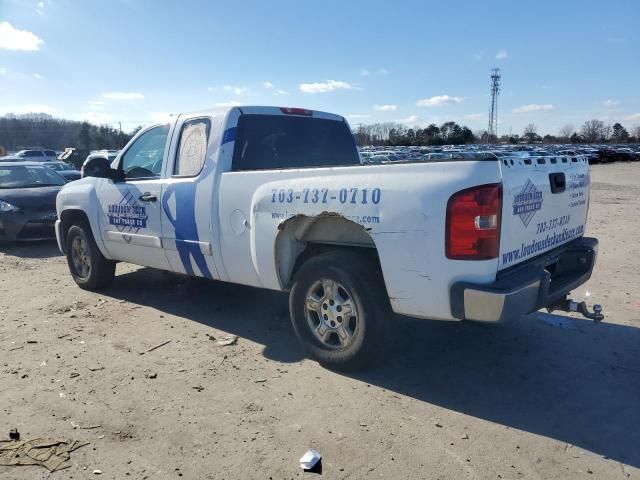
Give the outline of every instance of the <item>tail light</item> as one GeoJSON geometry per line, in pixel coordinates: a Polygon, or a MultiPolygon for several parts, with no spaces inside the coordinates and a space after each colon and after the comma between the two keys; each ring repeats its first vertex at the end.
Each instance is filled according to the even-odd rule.
{"type": "Polygon", "coordinates": [[[502,189],[500,184],[489,184],[475,187],[458,192],[451,196],[447,205],[446,232],[445,247],[447,258],[461,260],[484,260],[497,258],[499,250],[501,215],[502,189]]]}

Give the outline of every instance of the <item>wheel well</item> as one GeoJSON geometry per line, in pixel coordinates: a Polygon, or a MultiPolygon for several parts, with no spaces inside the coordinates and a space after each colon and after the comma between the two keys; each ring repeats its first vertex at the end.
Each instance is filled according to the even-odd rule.
{"type": "Polygon", "coordinates": [[[313,217],[301,215],[289,219],[279,225],[279,232],[276,239],[275,252],[276,266],[281,285],[286,289],[290,288],[296,272],[305,261],[314,256],[330,250],[349,250],[369,258],[380,268],[380,262],[375,243],[367,230],[361,225],[335,214],[324,214],[313,217]]]}
{"type": "Polygon", "coordinates": [[[61,241],[62,249],[66,248],[66,236],[69,229],[72,225],[76,224],[85,223],[89,226],[89,221],[87,216],[85,212],[81,210],[66,210],[62,212],[60,219],[62,223],[61,236],[62,236],[61,241]]]}

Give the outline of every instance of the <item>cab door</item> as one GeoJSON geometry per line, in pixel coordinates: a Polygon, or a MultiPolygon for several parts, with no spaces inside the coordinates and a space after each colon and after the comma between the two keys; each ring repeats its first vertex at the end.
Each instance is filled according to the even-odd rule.
{"type": "Polygon", "coordinates": [[[219,278],[214,260],[212,240],[217,223],[213,221],[215,208],[213,200],[214,195],[215,165],[213,154],[217,147],[218,137],[215,133],[219,131],[221,119],[207,117],[180,117],[175,126],[175,139],[170,150],[166,179],[162,187],[161,216],[164,249],[172,271],[189,275],[215,279],[219,278]]]}
{"type": "Polygon", "coordinates": [[[169,265],[162,246],[161,236],[161,211],[162,173],[170,138],[170,125],[161,125],[149,128],[137,137],[120,156],[117,168],[121,180],[115,182],[109,179],[104,179],[97,185],[96,192],[101,210],[99,213],[101,233],[104,244],[112,258],[136,264],[162,269],[168,269],[169,265]]]}

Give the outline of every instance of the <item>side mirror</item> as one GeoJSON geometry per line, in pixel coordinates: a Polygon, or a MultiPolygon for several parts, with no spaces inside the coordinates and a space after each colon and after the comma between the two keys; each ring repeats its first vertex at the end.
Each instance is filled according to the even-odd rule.
{"type": "Polygon", "coordinates": [[[100,157],[95,157],[86,160],[83,164],[81,170],[82,178],[87,177],[93,177],[102,178],[115,179],[116,173],[111,167],[110,162],[108,159],[100,157]]]}

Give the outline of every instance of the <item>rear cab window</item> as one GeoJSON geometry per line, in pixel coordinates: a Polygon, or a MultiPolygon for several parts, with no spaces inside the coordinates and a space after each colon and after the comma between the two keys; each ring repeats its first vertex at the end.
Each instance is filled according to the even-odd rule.
{"type": "Polygon", "coordinates": [[[361,165],[354,138],[347,124],[343,121],[325,119],[309,116],[244,114],[239,118],[236,133],[232,167],[234,171],[303,168],[355,165],[361,165]]]}

